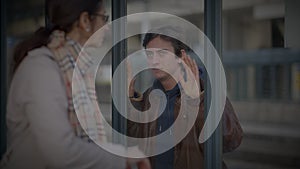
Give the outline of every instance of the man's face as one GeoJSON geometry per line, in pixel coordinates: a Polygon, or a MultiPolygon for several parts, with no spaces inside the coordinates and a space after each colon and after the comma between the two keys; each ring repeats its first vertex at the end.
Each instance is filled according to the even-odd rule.
{"type": "Polygon", "coordinates": [[[158,36],[150,41],[146,46],[146,52],[148,65],[155,68],[156,69],[152,69],[153,74],[156,79],[161,80],[165,80],[170,78],[170,75],[164,71],[161,70],[168,70],[169,73],[174,75],[174,74],[179,67],[180,59],[174,55],[175,52],[171,42],[162,39],[158,36]]]}

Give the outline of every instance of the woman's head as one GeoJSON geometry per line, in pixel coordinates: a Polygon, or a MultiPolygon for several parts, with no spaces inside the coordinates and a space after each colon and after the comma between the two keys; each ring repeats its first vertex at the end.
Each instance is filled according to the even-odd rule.
{"type": "Polygon", "coordinates": [[[46,29],[52,30],[57,28],[64,31],[66,34],[70,33],[70,36],[75,36],[75,40],[83,41],[88,39],[91,35],[105,24],[108,18],[105,14],[104,6],[102,0],[48,0],[47,5],[47,9],[48,19],[51,25],[46,29]],[[73,35],[75,34],[80,35],[80,37],[73,35]]]}
{"type": "Polygon", "coordinates": [[[96,31],[103,26],[104,26],[107,21],[108,17],[105,13],[104,5],[102,0],[46,0],[46,15],[48,23],[45,28],[38,29],[32,37],[22,42],[16,47],[14,55],[14,70],[15,70],[30,50],[46,45],[49,41],[49,37],[51,33],[55,30],[60,30],[65,32],[67,36],[78,42],[82,44],[96,31]]]}

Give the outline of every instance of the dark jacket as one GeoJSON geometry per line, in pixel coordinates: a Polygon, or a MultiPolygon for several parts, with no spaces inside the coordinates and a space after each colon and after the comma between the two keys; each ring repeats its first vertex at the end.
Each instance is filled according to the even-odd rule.
{"type": "MultiPolygon", "coordinates": [[[[204,145],[199,143],[198,140],[200,133],[204,123],[204,93],[202,90],[200,97],[200,104],[195,104],[187,105],[185,111],[190,112],[194,105],[200,106],[199,107],[197,118],[193,126],[183,140],[174,147],[174,169],[199,169],[204,168],[204,145]]],[[[223,152],[228,152],[232,151],[237,148],[240,144],[242,139],[243,132],[233,108],[230,102],[227,97],[222,119],[223,127],[223,152]]],[[[127,127],[128,136],[135,137],[144,138],[154,136],[156,135],[157,127],[157,120],[149,123],[135,123],[129,120],[128,121],[128,129],[127,127]]],[[[149,101],[149,95],[153,88],[152,86],[142,95],[140,97],[131,99],[131,103],[135,106],[135,108],[141,111],[147,110],[150,106],[149,101]]],[[[179,94],[176,99],[174,109],[174,117],[178,116],[181,104],[181,95],[179,94]]],[[[154,168],[154,158],[150,158],[150,162],[154,168]]]]}

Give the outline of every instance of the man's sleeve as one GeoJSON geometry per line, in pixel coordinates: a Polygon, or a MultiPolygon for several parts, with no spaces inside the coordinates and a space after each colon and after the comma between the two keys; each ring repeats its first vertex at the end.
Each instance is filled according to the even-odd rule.
{"type": "MultiPolygon", "coordinates": [[[[132,107],[128,109],[129,115],[130,116],[138,116],[138,111],[142,111],[142,110],[144,106],[144,94],[141,94],[135,91],[134,93],[134,97],[130,98],[128,104],[131,104],[132,106],[133,107],[129,106],[127,107],[132,107]]],[[[143,131],[145,126],[144,125],[144,124],[131,121],[132,120],[127,120],[127,135],[131,137],[141,138],[142,136],[143,131]]]]}
{"type": "Polygon", "coordinates": [[[228,152],[232,151],[238,147],[241,143],[243,135],[243,132],[238,119],[235,113],[231,103],[228,98],[226,98],[226,102],[224,110],[222,120],[223,124],[223,152],[228,152]]]}

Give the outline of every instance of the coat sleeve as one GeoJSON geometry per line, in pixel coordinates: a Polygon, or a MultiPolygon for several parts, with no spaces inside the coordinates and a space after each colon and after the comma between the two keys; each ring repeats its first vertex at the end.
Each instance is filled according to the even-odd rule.
{"type": "MultiPolygon", "coordinates": [[[[240,145],[243,137],[243,131],[234,110],[232,105],[229,99],[226,96],[226,101],[223,114],[222,117],[222,125],[223,131],[222,129],[223,137],[223,151],[224,153],[233,151],[235,149],[240,145]]],[[[201,111],[199,111],[204,113],[204,97],[202,97],[200,107],[201,111]]],[[[200,78],[200,83],[202,91],[204,88],[204,81],[200,78]]],[[[197,127],[202,128],[204,122],[203,122],[197,127]]],[[[204,116],[203,114],[199,115],[202,117],[201,120],[204,120],[204,116]]]]}
{"type": "Polygon", "coordinates": [[[226,98],[226,102],[224,110],[222,119],[223,131],[223,152],[228,152],[232,151],[238,147],[241,143],[243,135],[243,131],[241,127],[238,119],[235,113],[231,103],[228,98],[226,98]]]}
{"type": "MultiPolygon", "coordinates": [[[[137,111],[143,111],[145,106],[145,99],[144,95],[146,94],[141,94],[135,91],[134,94],[135,97],[129,99],[129,103],[127,104],[131,104],[133,106],[132,109],[129,109],[129,116],[136,116],[138,115],[137,111]]],[[[145,129],[147,125],[146,124],[134,122],[130,120],[127,120],[127,135],[131,137],[142,138],[145,133],[143,132],[145,129]]]]}
{"type": "MultiPolygon", "coordinates": [[[[78,169],[97,169],[101,168],[116,169],[121,169],[126,168],[126,164],[125,159],[111,154],[93,143],[89,143],[75,136],[73,129],[68,119],[67,110],[67,99],[64,84],[57,64],[47,56],[31,56],[31,58],[27,58],[20,73],[24,80],[22,83],[25,97],[24,104],[25,115],[29,122],[30,126],[29,126],[34,136],[38,147],[43,157],[49,166],[55,168],[78,169]]],[[[124,147],[117,146],[113,147],[122,149],[124,147]]]]}

